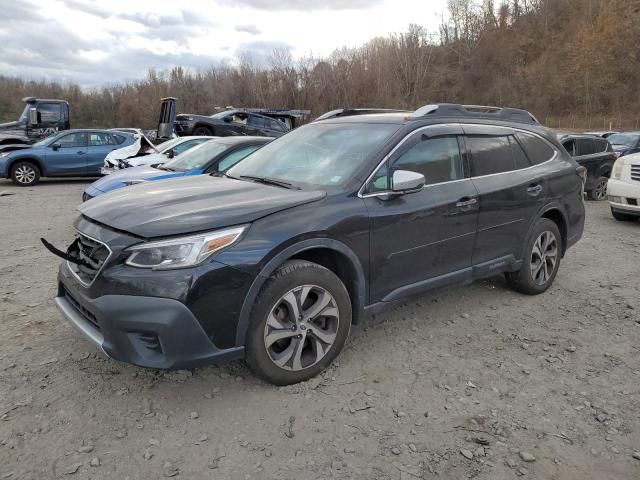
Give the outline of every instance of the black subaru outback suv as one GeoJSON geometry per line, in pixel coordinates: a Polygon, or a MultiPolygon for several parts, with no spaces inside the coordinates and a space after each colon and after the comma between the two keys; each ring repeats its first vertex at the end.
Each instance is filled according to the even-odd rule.
{"type": "Polygon", "coordinates": [[[340,118],[308,124],[268,144],[229,170],[225,177],[202,176],[139,185],[93,199],[80,206],[81,215],[74,224],[78,236],[66,252],[59,271],[57,303],[65,317],[112,358],[153,368],[185,368],[244,357],[255,373],[274,384],[288,384],[308,379],[325,369],[343,348],[351,327],[367,312],[374,312],[401,299],[437,287],[460,284],[503,273],[515,291],[539,295],[552,285],[565,251],[582,237],[585,215],[582,192],[584,172],[562,147],[554,133],[540,126],[527,111],[432,104],[409,114],[379,114],[340,118]]]}

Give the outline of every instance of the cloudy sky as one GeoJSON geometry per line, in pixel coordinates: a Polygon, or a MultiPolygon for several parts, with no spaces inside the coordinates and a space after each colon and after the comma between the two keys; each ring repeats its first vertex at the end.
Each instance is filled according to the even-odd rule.
{"type": "Polygon", "coordinates": [[[249,55],[257,61],[263,60],[275,48],[289,49],[294,57],[328,55],[334,48],[357,46],[374,37],[405,31],[410,23],[419,23],[435,33],[445,11],[446,0],[191,0],[187,1],[147,0],[45,0],[0,0],[0,74],[38,79],[69,80],[87,87],[143,77],[148,68],[165,69],[177,65],[198,69],[222,62],[236,62],[238,57],[249,55]]]}

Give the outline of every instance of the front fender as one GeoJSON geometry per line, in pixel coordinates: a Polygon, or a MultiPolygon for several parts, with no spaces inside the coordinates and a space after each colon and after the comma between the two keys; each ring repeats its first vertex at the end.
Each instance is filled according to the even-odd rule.
{"type": "Polygon", "coordinates": [[[31,154],[24,154],[9,158],[7,162],[6,178],[10,178],[10,173],[13,166],[16,162],[23,161],[28,161],[32,162],[37,165],[39,169],[42,176],[46,177],[47,173],[44,162],[38,157],[31,154]]]}
{"type": "Polygon", "coordinates": [[[256,299],[263,285],[276,269],[290,258],[302,252],[316,248],[324,248],[336,251],[348,258],[356,274],[355,296],[352,300],[356,319],[363,311],[366,300],[366,279],[362,265],[358,257],[351,248],[339,241],[328,238],[314,238],[304,240],[289,246],[271,258],[255,278],[244,300],[238,321],[236,333],[236,346],[244,346],[245,338],[250,321],[250,314],[256,299]]]}

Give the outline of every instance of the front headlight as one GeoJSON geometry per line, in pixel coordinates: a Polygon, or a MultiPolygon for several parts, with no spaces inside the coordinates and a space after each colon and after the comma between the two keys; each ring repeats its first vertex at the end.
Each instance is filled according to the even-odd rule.
{"type": "Polygon", "coordinates": [[[196,266],[215,253],[234,244],[247,229],[248,225],[240,226],[197,235],[156,242],[148,242],[130,247],[126,251],[131,253],[125,263],[134,267],[161,270],[196,266]]]}
{"type": "Polygon", "coordinates": [[[624,164],[624,160],[620,158],[619,158],[614,164],[612,171],[611,178],[618,180],[622,177],[621,176],[624,164]]]}
{"type": "Polygon", "coordinates": [[[0,158],[1,158],[8,155],[11,152],[0,152],[0,158]]]}

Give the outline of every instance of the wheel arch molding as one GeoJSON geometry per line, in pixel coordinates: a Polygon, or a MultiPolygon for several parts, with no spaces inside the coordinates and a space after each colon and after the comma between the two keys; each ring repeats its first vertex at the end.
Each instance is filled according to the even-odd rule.
{"type": "Polygon", "coordinates": [[[556,223],[562,237],[562,246],[561,257],[563,257],[566,252],[569,232],[569,221],[564,207],[559,202],[552,202],[541,208],[535,218],[536,221],[532,222],[527,233],[527,238],[529,238],[537,220],[541,218],[546,218],[556,223]]]}
{"type": "Polygon", "coordinates": [[[11,159],[10,163],[7,165],[6,178],[11,178],[11,172],[15,164],[19,162],[29,162],[34,164],[39,170],[41,176],[46,176],[46,170],[42,161],[35,157],[31,156],[27,156],[23,157],[19,157],[11,159]]]}
{"type": "Polygon", "coordinates": [[[345,285],[351,296],[353,318],[352,322],[356,324],[364,309],[366,298],[366,277],[360,260],[353,250],[345,244],[337,240],[326,238],[318,238],[316,239],[307,239],[289,246],[270,259],[255,278],[248,291],[243,302],[238,320],[236,332],[236,346],[244,346],[248,327],[250,322],[250,315],[258,295],[264,284],[275,271],[288,260],[295,258],[305,258],[299,256],[315,251],[327,251],[339,255],[341,259],[348,262],[348,273],[352,285],[345,285]]]}

